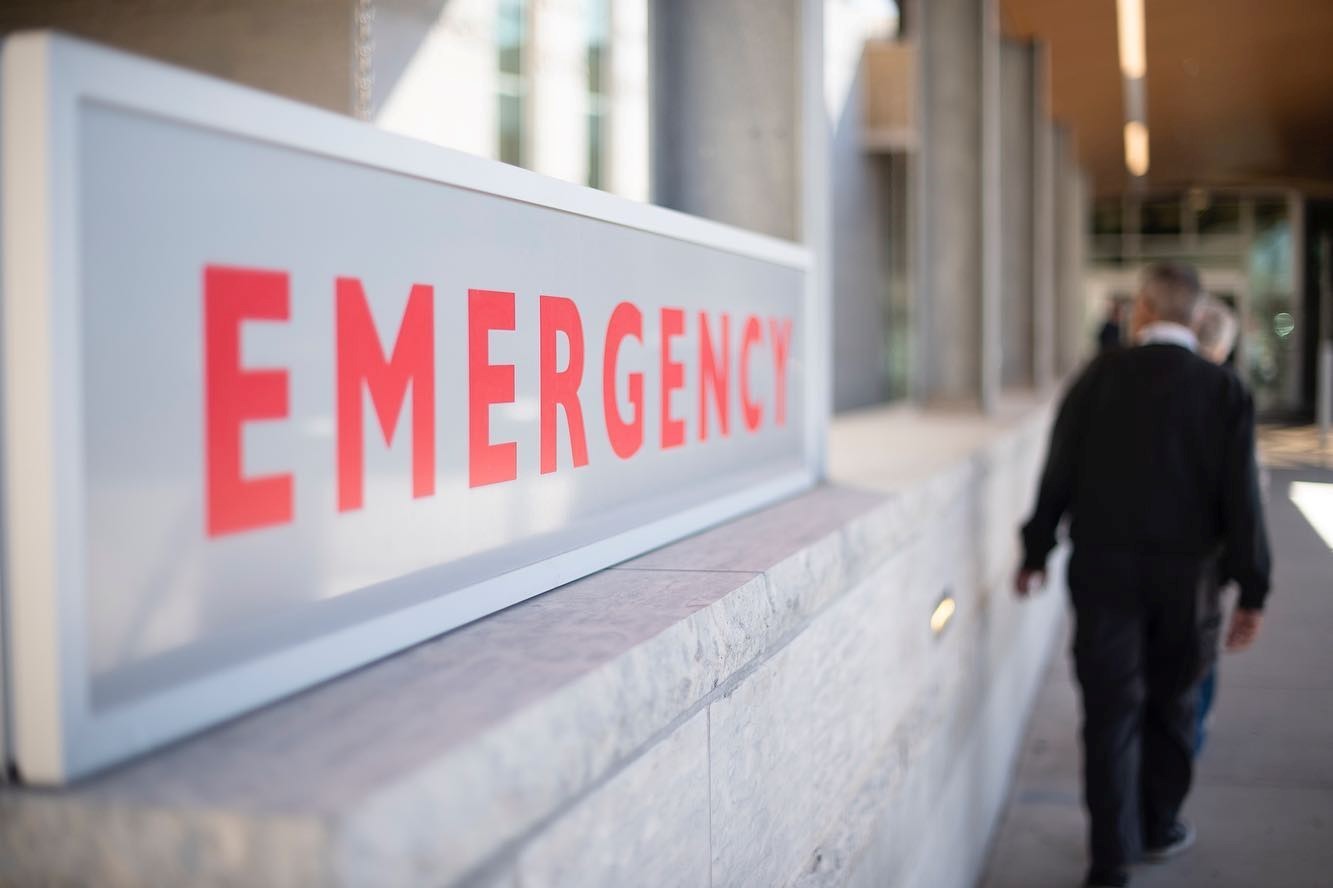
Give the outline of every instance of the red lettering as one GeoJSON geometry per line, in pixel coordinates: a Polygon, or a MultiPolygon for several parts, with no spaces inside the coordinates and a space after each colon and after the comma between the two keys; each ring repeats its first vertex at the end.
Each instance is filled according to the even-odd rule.
{"type": "Polygon", "coordinates": [[[584,347],[582,323],[577,307],[573,301],[563,297],[540,296],[540,470],[543,475],[557,470],[557,447],[556,443],[557,405],[563,406],[569,431],[573,465],[579,467],[588,464],[588,456],[582,410],[578,392],[582,379],[584,364],[584,347]],[[565,371],[557,371],[557,333],[565,334],[569,349],[569,360],[565,371]]]}
{"type": "Polygon", "coordinates": [[[490,443],[490,407],[494,404],[512,403],[515,398],[515,370],[512,364],[492,365],[489,358],[489,335],[492,330],[515,331],[515,293],[480,290],[469,290],[468,336],[469,340],[469,468],[470,484],[472,488],[517,479],[517,445],[513,442],[490,443]]]}
{"type": "Polygon", "coordinates": [[[684,310],[676,308],[662,308],[661,315],[660,344],[661,348],[660,363],[661,397],[660,412],[662,449],[669,449],[683,444],[685,437],[683,420],[673,418],[670,409],[670,395],[683,387],[683,364],[670,358],[671,341],[682,334],[684,329],[684,310]]]}
{"type": "Polygon", "coordinates": [[[363,385],[368,390],[386,446],[390,444],[410,383],[412,391],[412,480],[414,498],[430,497],[435,491],[435,398],[433,288],[418,283],[411,288],[390,358],[386,361],[360,279],[340,276],[336,282],[336,335],[338,510],[344,512],[360,509],[363,505],[364,471],[363,385]]]}
{"type": "Polygon", "coordinates": [[[293,478],[290,473],[245,479],[242,428],[247,421],[286,419],[289,413],[288,373],[284,370],[241,370],[241,322],[248,320],[285,321],[289,318],[289,281],[287,273],[208,265],[204,270],[206,529],[210,538],[292,521],[293,513],[293,478]]]}
{"type": "Polygon", "coordinates": [[[787,381],[786,372],[792,329],[792,320],[788,318],[769,318],[769,328],[773,346],[775,369],[775,421],[778,426],[785,425],[787,398],[787,381]]]}
{"type": "Polygon", "coordinates": [[[642,315],[638,308],[628,302],[621,302],[614,308],[609,321],[604,345],[603,406],[608,435],[613,451],[622,459],[629,459],[641,448],[644,437],[644,418],[643,414],[644,386],[643,374],[639,372],[628,374],[629,398],[633,408],[633,419],[628,422],[623,421],[619,412],[615,380],[618,353],[622,340],[631,337],[643,343],[642,315]]]}
{"type": "Polygon", "coordinates": [[[740,385],[744,419],[747,428],[754,432],[760,425],[762,418],[762,406],[752,399],[749,381],[750,351],[753,346],[761,341],[762,331],[759,319],[751,315],[746,321],[743,332],[740,359],[740,385]]]}
{"type": "Polygon", "coordinates": [[[702,442],[708,438],[708,394],[711,389],[718,412],[720,432],[724,436],[729,435],[729,405],[730,331],[729,314],[721,314],[721,334],[722,344],[720,361],[716,358],[708,326],[707,312],[699,312],[699,352],[700,371],[699,396],[699,438],[702,442]]]}

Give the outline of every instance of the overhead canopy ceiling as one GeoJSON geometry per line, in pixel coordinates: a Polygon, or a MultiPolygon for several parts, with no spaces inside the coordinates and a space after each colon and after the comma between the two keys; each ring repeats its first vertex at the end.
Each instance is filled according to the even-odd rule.
{"type": "MultiPolygon", "coordinates": [[[[1333,184],[1333,0],[1146,0],[1147,106],[1152,162],[1144,184],[1150,189],[1205,184],[1333,184]]],[[[1099,194],[1115,194],[1130,186],[1123,153],[1124,106],[1118,57],[1115,0],[1000,0],[1005,33],[1011,37],[1040,39],[1050,46],[1053,114],[1074,129],[1080,156],[1099,194]]]]}

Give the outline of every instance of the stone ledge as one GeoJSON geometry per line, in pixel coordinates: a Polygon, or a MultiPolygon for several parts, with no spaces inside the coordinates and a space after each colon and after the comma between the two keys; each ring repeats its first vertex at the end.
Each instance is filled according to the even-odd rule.
{"type": "Polygon", "coordinates": [[[46,878],[118,884],[187,880],[194,884],[404,884],[463,880],[508,883],[525,861],[541,859],[553,824],[612,781],[632,783],[661,746],[795,639],[817,615],[845,598],[985,476],[987,461],[1033,441],[1031,433],[1046,422],[1046,410],[1029,402],[997,420],[891,411],[858,415],[836,424],[831,441],[834,478],[856,485],[823,487],[581,580],[65,791],[0,790],[0,881],[46,878]]]}

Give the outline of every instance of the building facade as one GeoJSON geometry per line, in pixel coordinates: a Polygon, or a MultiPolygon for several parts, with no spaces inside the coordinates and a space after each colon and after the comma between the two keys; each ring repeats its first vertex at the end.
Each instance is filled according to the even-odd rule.
{"type": "Polygon", "coordinates": [[[979,873],[1039,677],[1057,640],[1063,606],[1059,582],[1031,604],[1007,591],[1058,385],[1087,354],[1083,263],[1089,187],[1074,158],[1072,135],[1051,119],[1044,47],[1002,38],[996,0],[622,0],[367,0],[189,3],[59,0],[0,11],[0,31],[50,27],[347,115],[404,136],[798,244],[812,255],[810,357],[822,482],[812,490],[577,581],[265,709],[56,792],[0,789],[0,880],[310,884],[623,885],[966,885],[979,873]]]}

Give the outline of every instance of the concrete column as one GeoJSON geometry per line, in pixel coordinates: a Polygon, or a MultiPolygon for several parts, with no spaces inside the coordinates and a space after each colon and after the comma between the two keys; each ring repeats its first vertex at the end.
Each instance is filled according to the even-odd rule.
{"type": "Polygon", "coordinates": [[[812,349],[806,373],[808,408],[819,418],[810,434],[812,451],[822,455],[831,398],[829,348],[829,121],[824,111],[823,0],[652,0],[650,33],[652,185],[654,203],[804,244],[812,251],[813,265],[808,280],[813,311],[805,323],[812,349]]]}
{"type": "Polygon", "coordinates": [[[838,359],[833,368],[833,409],[846,410],[882,403],[890,397],[886,339],[892,323],[890,299],[894,283],[891,277],[893,263],[902,261],[895,253],[893,165],[903,159],[866,151],[865,147],[867,94],[884,85],[868,83],[862,59],[866,38],[865,22],[848,14],[829,16],[826,26],[828,109],[832,129],[830,165],[831,222],[836,233],[831,242],[831,271],[832,347],[838,359]]]}
{"type": "Polygon", "coordinates": [[[920,236],[918,240],[917,279],[919,394],[925,401],[990,405],[998,388],[999,210],[998,35],[994,0],[932,0],[917,7],[922,150],[918,181],[920,236]]]}
{"type": "Polygon", "coordinates": [[[982,408],[989,413],[996,409],[1002,385],[1003,237],[1004,228],[1002,178],[1002,60],[998,0],[981,0],[981,67],[979,88],[982,104],[981,187],[982,229],[980,386],[982,408]]]}
{"type": "Polygon", "coordinates": [[[1091,233],[1091,206],[1092,184],[1089,176],[1071,152],[1070,160],[1072,185],[1067,223],[1072,234],[1073,242],[1066,273],[1071,302],[1070,319],[1076,352],[1072,370],[1082,366],[1094,353],[1092,333],[1089,324],[1086,279],[1091,233]]]}
{"type": "Polygon", "coordinates": [[[1090,339],[1085,327],[1085,296],[1082,286],[1085,261],[1087,216],[1086,182],[1075,158],[1073,138],[1067,127],[1057,124],[1054,137],[1056,178],[1056,368],[1058,373],[1066,375],[1078,369],[1090,352],[1090,339]]]}
{"type": "Polygon", "coordinates": [[[654,203],[791,240],[799,239],[801,231],[801,76],[802,0],[654,0],[651,17],[651,128],[654,203]]]}
{"type": "Polygon", "coordinates": [[[1002,113],[1001,130],[1002,181],[1002,318],[1001,329],[1002,381],[1005,386],[1031,387],[1034,382],[1035,297],[1034,268],[1035,217],[1034,212],[1034,151],[1035,143],[1033,73],[1033,44],[1007,41],[1002,44],[1001,68],[1002,113]]]}
{"type": "Polygon", "coordinates": [[[1056,178],[1054,126],[1050,118],[1049,91],[1049,49],[1041,43],[1034,46],[1032,81],[1033,95],[1033,232],[1032,245],[1033,293],[1033,376],[1035,387],[1045,391],[1055,383],[1056,299],[1056,178]]]}

